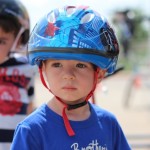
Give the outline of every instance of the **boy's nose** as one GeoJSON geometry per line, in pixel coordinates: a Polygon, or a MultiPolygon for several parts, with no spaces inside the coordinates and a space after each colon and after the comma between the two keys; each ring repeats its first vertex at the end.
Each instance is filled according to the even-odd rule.
{"type": "Polygon", "coordinates": [[[64,79],[69,79],[74,80],[75,79],[74,76],[64,76],[64,79]]]}
{"type": "Polygon", "coordinates": [[[71,80],[75,79],[75,77],[74,73],[72,69],[65,69],[63,77],[63,79],[71,79],[71,80]]]}

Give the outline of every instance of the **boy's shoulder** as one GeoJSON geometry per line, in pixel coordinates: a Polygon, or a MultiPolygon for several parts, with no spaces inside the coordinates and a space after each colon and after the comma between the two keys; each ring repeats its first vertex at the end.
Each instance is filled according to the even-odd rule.
{"type": "Polygon", "coordinates": [[[25,126],[23,125],[28,126],[30,126],[28,127],[35,129],[33,128],[37,128],[41,126],[40,123],[41,125],[44,121],[45,123],[46,111],[46,106],[47,108],[46,104],[41,105],[39,108],[38,108],[35,110],[23,120],[20,122],[20,126],[21,125],[25,126]]]}
{"type": "Polygon", "coordinates": [[[27,58],[23,56],[18,56],[20,57],[12,57],[7,60],[1,64],[0,65],[0,69],[4,70],[3,69],[5,70],[6,77],[8,74],[8,76],[16,74],[16,70],[18,74],[23,75],[26,77],[28,77],[34,79],[35,76],[37,72],[37,68],[35,66],[31,66],[28,62],[27,58]]]}
{"type": "Polygon", "coordinates": [[[93,104],[91,104],[93,110],[96,114],[98,117],[102,119],[102,118],[107,119],[105,118],[116,121],[117,120],[115,115],[111,112],[105,109],[100,107],[100,106],[93,104]]]}

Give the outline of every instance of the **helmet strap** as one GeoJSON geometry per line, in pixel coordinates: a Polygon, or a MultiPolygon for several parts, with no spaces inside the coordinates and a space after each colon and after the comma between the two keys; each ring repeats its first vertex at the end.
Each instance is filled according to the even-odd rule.
{"type": "Polygon", "coordinates": [[[22,26],[19,31],[12,46],[10,52],[11,53],[15,52],[17,47],[18,42],[22,34],[25,30],[26,29],[22,26]]]}
{"type": "MultiPolygon", "coordinates": [[[[63,102],[62,99],[56,96],[55,96],[57,100],[63,104],[64,106],[62,113],[62,115],[65,127],[67,132],[69,136],[74,136],[75,134],[75,133],[71,126],[68,118],[66,114],[66,109],[69,110],[75,109],[83,106],[86,105],[89,99],[93,94],[93,93],[95,90],[97,83],[99,68],[97,68],[97,69],[94,73],[94,85],[92,90],[91,91],[87,96],[84,102],[78,103],[79,104],[70,105],[63,102]]],[[[52,92],[47,85],[44,79],[42,71],[42,67],[40,65],[39,70],[39,72],[41,80],[44,86],[53,94],[52,92]]]]}

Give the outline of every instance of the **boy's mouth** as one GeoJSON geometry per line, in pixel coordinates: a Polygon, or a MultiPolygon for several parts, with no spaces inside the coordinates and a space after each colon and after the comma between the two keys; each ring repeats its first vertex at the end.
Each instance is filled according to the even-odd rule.
{"type": "Polygon", "coordinates": [[[61,89],[68,90],[76,90],[76,88],[72,86],[65,86],[61,89]]]}

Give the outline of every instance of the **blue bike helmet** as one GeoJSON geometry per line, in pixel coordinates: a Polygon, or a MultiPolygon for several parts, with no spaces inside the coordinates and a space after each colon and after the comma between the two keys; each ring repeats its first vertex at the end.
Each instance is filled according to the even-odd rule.
{"type": "Polygon", "coordinates": [[[76,60],[89,62],[99,67],[99,68],[107,70],[108,73],[113,73],[115,69],[117,62],[118,58],[119,50],[118,42],[114,32],[105,18],[98,13],[87,6],[81,6],[77,7],[73,6],[66,6],[60,9],[55,9],[47,14],[37,23],[32,32],[30,38],[28,45],[28,53],[29,63],[32,65],[40,65],[41,61],[48,59],[53,59],[76,60]]]}

